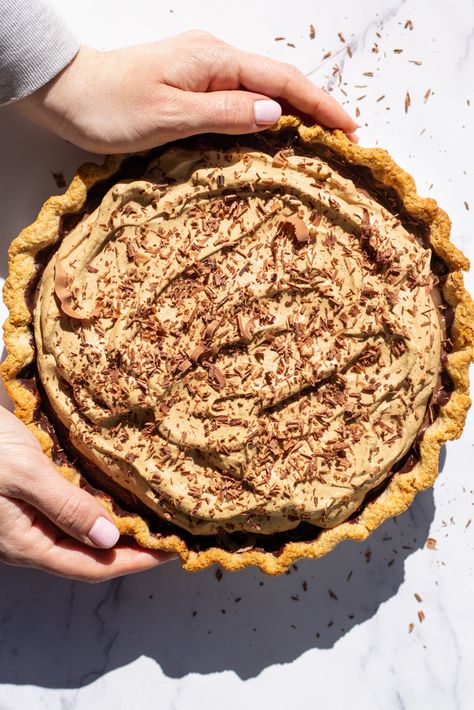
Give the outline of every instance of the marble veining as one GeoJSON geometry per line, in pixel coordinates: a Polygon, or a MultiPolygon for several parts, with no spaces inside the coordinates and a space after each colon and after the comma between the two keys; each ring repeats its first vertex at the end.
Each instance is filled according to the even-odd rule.
{"type": "MultiPolygon", "coordinates": [[[[0,710],[83,710],[87,708],[196,710],[203,707],[271,707],[277,710],[306,703],[358,710],[466,709],[474,706],[473,650],[474,598],[474,484],[472,478],[474,454],[474,416],[471,412],[462,438],[442,450],[441,472],[434,488],[418,495],[408,512],[384,524],[365,544],[345,543],[321,561],[301,561],[285,575],[271,579],[251,569],[216,576],[216,569],[188,575],[174,562],[146,573],[91,586],[30,570],[0,565],[0,710]]],[[[74,3],[58,0],[54,3],[85,41],[101,49],[150,40],[199,26],[236,45],[294,63],[359,116],[361,144],[383,146],[415,176],[420,193],[435,197],[453,220],[453,240],[473,260],[473,197],[474,1],[420,3],[413,0],[368,0],[362,4],[343,0],[325,4],[302,0],[253,3],[252,13],[215,0],[204,3],[175,0],[165,4],[142,0],[118,6],[110,1],[74,3]],[[309,24],[316,26],[316,38],[309,39],[309,24]],[[284,35],[295,47],[274,40],[284,35]]],[[[29,124],[8,108],[0,111],[2,158],[0,162],[0,277],[6,277],[6,246],[22,227],[31,222],[45,198],[57,190],[50,172],[62,172],[69,180],[76,166],[91,156],[29,124]]],[[[473,273],[465,281],[474,292],[473,273]]]]}

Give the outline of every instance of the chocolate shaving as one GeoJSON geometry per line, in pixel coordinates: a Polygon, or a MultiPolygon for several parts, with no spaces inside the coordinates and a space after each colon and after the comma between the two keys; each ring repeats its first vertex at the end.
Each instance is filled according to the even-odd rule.
{"type": "Polygon", "coordinates": [[[288,149],[283,149],[277,152],[274,156],[272,162],[272,167],[286,167],[288,163],[288,157],[293,156],[294,154],[294,150],[290,148],[286,148],[288,149]]]}
{"type": "Polygon", "coordinates": [[[365,208],[363,208],[363,213],[362,220],[361,224],[364,237],[365,236],[370,236],[371,229],[369,211],[365,208]]]}
{"type": "Polygon", "coordinates": [[[212,364],[209,368],[209,376],[211,381],[220,389],[224,387],[226,383],[226,379],[223,373],[217,366],[212,364]]]}
{"type": "Polygon", "coordinates": [[[205,330],[204,333],[204,340],[210,340],[219,326],[221,321],[220,319],[214,319],[212,322],[207,325],[205,330]]]}
{"type": "Polygon", "coordinates": [[[310,238],[310,234],[308,228],[305,223],[299,216],[293,215],[284,222],[282,224],[283,229],[290,232],[296,239],[299,243],[303,243],[308,242],[310,238]]]}
{"type": "Polygon", "coordinates": [[[178,372],[183,375],[184,374],[192,367],[192,362],[188,359],[187,358],[183,361],[182,361],[178,367],[178,372]]]}
{"type": "Polygon", "coordinates": [[[407,90],[405,97],[404,105],[405,109],[405,113],[407,113],[409,108],[411,104],[411,100],[409,92],[407,90]]]}
{"type": "Polygon", "coordinates": [[[237,314],[237,320],[239,332],[242,337],[243,338],[248,341],[252,339],[255,328],[257,318],[252,318],[245,322],[244,321],[241,313],[237,314]]]}
{"type": "Polygon", "coordinates": [[[211,357],[217,354],[219,348],[216,346],[209,347],[203,343],[201,343],[193,350],[190,356],[191,361],[196,363],[200,363],[207,360],[211,357]]]}

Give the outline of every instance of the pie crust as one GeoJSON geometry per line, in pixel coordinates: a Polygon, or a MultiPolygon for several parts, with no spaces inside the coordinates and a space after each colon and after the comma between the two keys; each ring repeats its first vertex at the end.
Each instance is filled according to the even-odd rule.
{"type": "Polygon", "coordinates": [[[108,156],[102,166],[87,164],[80,168],[65,193],[47,200],[34,223],[23,230],[9,248],[9,275],[4,288],[4,299],[10,312],[4,328],[8,356],[1,366],[1,373],[7,390],[15,405],[15,414],[29,426],[59,470],[67,479],[93,493],[110,513],[122,534],[132,536],[143,547],[178,552],[185,570],[196,571],[218,562],[225,570],[236,570],[254,564],[267,574],[280,574],[299,558],[317,558],[326,554],[344,539],[364,540],[385,520],[406,510],[418,491],[431,487],[437,475],[440,448],[446,441],[460,436],[470,403],[468,369],[474,357],[474,305],[464,286],[462,272],[470,267],[468,260],[449,240],[450,220],[432,199],[418,197],[412,177],[401,169],[384,150],[362,148],[352,144],[341,131],[329,132],[318,126],[307,127],[296,117],[286,116],[268,133],[286,140],[292,135],[305,144],[326,150],[341,163],[364,172],[376,185],[395,194],[409,218],[429,226],[429,244],[446,268],[440,287],[445,301],[453,311],[449,334],[450,350],[444,354],[444,369],[449,377],[451,392],[439,405],[436,417],[424,430],[417,444],[417,462],[408,470],[399,470],[391,475],[381,491],[369,497],[354,517],[329,529],[314,528],[316,537],[311,540],[291,540],[291,532],[278,550],[266,550],[254,544],[234,545],[235,549],[225,549],[214,536],[212,544],[204,549],[190,543],[190,533],[181,535],[178,527],[168,533],[152,531],[146,517],[126,510],[108,493],[96,487],[78,467],[70,462],[58,463],[58,443],[54,429],[42,411],[41,395],[31,384],[36,356],[32,323],[31,295],[39,277],[41,255],[51,253],[61,240],[60,229],[64,217],[83,210],[90,190],[96,185],[115,176],[128,156],[108,156]]]}

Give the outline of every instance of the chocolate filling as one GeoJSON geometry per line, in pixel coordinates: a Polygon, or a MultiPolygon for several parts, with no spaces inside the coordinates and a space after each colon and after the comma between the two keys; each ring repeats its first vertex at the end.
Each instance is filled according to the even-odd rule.
{"type": "MultiPolygon", "coordinates": [[[[72,465],[80,470],[90,484],[110,494],[125,511],[138,512],[146,518],[152,532],[161,535],[176,534],[183,538],[190,549],[200,551],[216,545],[232,551],[250,548],[279,555],[288,541],[314,541],[323,530],[309,523],[300,523],[295,529],[265,535],[245,532],[225,533],[221,535],[195,535],[169,522],[150,515],[150,510],[130,492],[108,478],[99,468],[82,458],[69,441],[68,432],[55,415],[42,386],[35,363],[31,363],[16,378],[35,395],[37,402],[34,421],[49,434],[53,442],[52,453],[54,461],[59,465],[72,465]]],[[[178,143],[182,146],[189,147],[230,149],[238,143],[273,154],[282,148],[282,140],[298,154],[320,157],[344,176],[351,179],[357,187],[375,199],[398,218],[407,231],[411,232],[425,248],[430,248],[429,227],[423,222],[414,220],[406,211],[396,191],[375,181],[369,168],[347,164],[329,148],[321,145],[309,146],[301,141],[295,129],[287,128],[284,134],[234,137],[217,135],[192,137],[178,143]]],[[[439,287],[434,292],[444,332],[442,367],[436,388],[431,397],[422,423],[415,440],[407,453],[393,468],[383,483],[370,491],[357,511],[348,520],[355,522],[365,505],[376,498],[388,485],[392,474],[396,472],[404,473],[410,471],[420,459],[419,446],[425,431],[437,417],[441,408],[449,399],[454,386],[445,367],[447,353],[451,350],[449,336],[454,313],[452,308],[445,300],[439,287]]],[[[155,149],[145,156],[132,156],[126,159],[117,173],[110,178],[95,184],[89,191],[85,207],[76,213],[64,216],[61,220],[57,242],[38,254],[35,262],[36,272],[25,293],[25,300],[33,314],[38,286],[43,270],[65,235],[98,206],[106,193],[118,179],[136,179],[142,175],[151,161],[173,144],[155,149]]],[[[432,251],[431,268],[442,285],[449,272],[447,265],[432,251]]],[[[34,340],[33,325],[31,331],[34,340]]]]}

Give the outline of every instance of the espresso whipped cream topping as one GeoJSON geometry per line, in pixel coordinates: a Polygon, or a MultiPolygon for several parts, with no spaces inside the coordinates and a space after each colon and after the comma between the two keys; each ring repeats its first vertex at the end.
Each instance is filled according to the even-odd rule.
{"type": "Polygon", "coordinates": [[[442,331],[434,297],[435,279],[430,270],[430,254],[390,212],[319,158],[299,156],[286,149],[273,156],[249,148],[230,151],[170,149],[155,160],[141,180],[119,181],[107,192],[98,208],[76,225],[65,237],[43,273],[34,314],[39,374],[50,402],[75,448],[153,512],[198,535],[243,530],[269,534],[295,527],[302,521],[329,528],[350,517],[370,490],[381,483],[414,442],[440,371],[442,331]]]}

